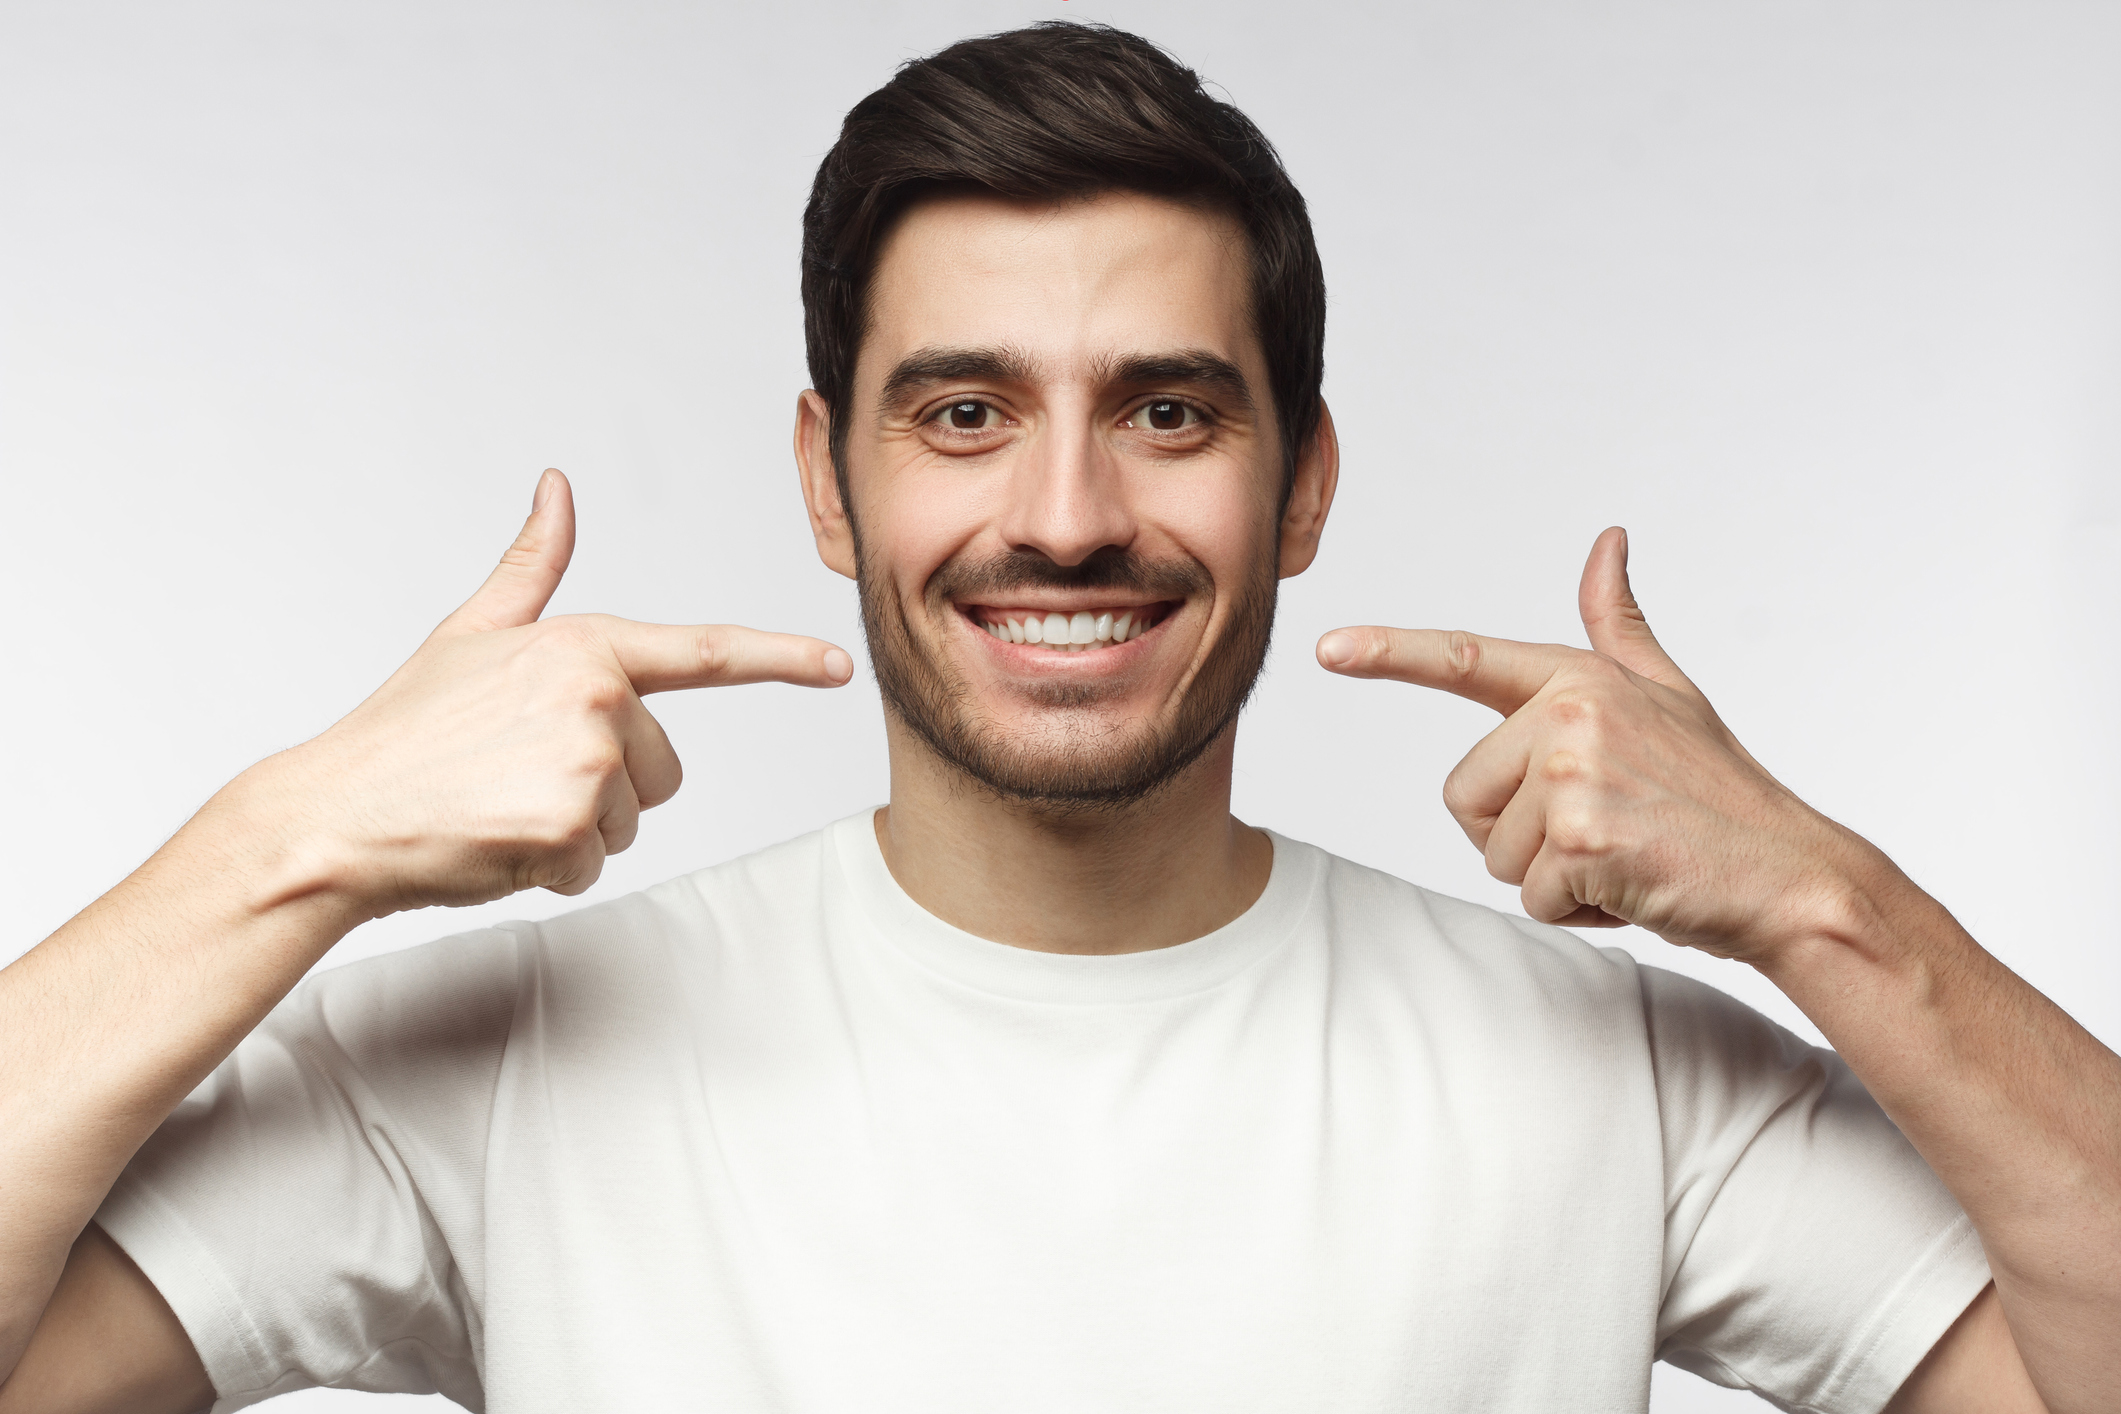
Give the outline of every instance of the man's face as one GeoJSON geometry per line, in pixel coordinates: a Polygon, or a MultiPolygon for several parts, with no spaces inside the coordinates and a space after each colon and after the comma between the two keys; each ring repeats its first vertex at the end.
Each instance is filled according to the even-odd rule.
{"type": "MultiPolygon", "coordinates": [[[[878,257],[845,444],[851,540],[870,648],[889,706],[943,758],[1006,797],[1063,807],[1119,804],[1142,796],[1183,769],[1231,725],[1263,662],[1283,559],[1279,516],[1283,466],[1266,371],[1249,316],[1249,258],[1241,230],[1228,219],[1143,195],[1111,194],[1057,205],[1026,205],[974,194],[930,199],[903,216],[878,257]]],[[[806,394],[814,463],[821,406],[806,394]]],[[[814,516],[824,493],[813,465],[808,478],[814,516]]]]}

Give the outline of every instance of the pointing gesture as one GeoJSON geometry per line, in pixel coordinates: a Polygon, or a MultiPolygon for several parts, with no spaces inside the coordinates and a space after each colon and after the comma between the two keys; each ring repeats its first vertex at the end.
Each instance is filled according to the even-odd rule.
{"type": "Polygon", "coordinates": [[[1579,608],[1592,648],[1529,644],[1459,632],[1368,627],[1334,630],[1317,645],[1321,665],[1350,677],[1388,678],[1447,691],[1488,706],[1506,719],[1462,760],[1445,782],[1444,802],[1497,879],[1520,886],[1524,908],[1534,919],[1577,926],[1640,925],[1676,943],[1756,961],[1795,935],[1796,904],[1808,901],[1861,841],[1804,805],[1753,760],[1657,642],[1628,586],[1626,534],[1616,526],[1598,537],[1582,575],[1579,608]]]}
{"type": "MultiPolygon", "coordinates": [[[[608,644],[634,691],[641,695],[679,689],[776,681],[815,687],[841,686],[851,677],[852,663],[844,651],[811,637],[763,632],[738,626],[666,626],[593,615],[577,616],[608,644]]],[[[570,485],[562,472],[549,468],[540,478],[530,518],[481,588],[436,629],[429,641],[528,626],[538,621],[571,560],[575,529],[570,485]]]]}
{"type": "Polygon", "coordinates": [[[575,895],[596,881],[605,857],[631,845],[641,812],[674,796],[683,772],[668,739],[639,699],[660,691],[774,681],[825,688],[847,682],[853,666],[845,651],[816,639],[733,626],[669,626],[589,614],[540,619],[570,560],[574,538],[573,504],[566,477],[550,469],[540,478],[531,516],[490,577],[374,695],[323,735],[285,755],[280,778],[312,805],[305,811],[330,887],[370,916],[422,905],[478,903],[536,885],[575,895]]]}

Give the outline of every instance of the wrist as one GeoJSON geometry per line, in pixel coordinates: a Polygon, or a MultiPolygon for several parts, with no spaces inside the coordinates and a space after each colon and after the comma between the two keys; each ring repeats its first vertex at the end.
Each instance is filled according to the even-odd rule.
{"type": "Polygon", "coordinates": [[[318,807],[329,795],[309,779],[304,747],[295,747],[253,764],[216,793],[178,836],[226,872],[239,894],[235,905],[256,917],[294,909],[335,921],[338,935],[392,910],[380,901],[342,832],[332,828],[318,807]]]}
{"type": "Polygon", "coordinates": [[[1866,986],[1889,977],[1916,978],[1943,960],[1937,954],[1943,938],[1963,935],[1944,908],[1902,872],[1885,853],[1850,830],[1821,818],[1835,838],[1821,853],[1821,867],[1811,882],[1792,898],[1788,918],[1772,944],[1747,960],[1793,998],[1822,985],[1866,986]]]}

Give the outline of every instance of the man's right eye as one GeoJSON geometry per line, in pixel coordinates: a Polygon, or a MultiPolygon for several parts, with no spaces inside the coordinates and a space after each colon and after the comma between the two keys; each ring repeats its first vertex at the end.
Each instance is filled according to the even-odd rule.
{"type": "Polygon", "coordinates": [[[1004,420],[998,409],[985,402],[976,400],[965,400],[945,405],[930,420],[938,425],[954,430],[970,431],[985,430],[1001,426],[1004,420]]]}

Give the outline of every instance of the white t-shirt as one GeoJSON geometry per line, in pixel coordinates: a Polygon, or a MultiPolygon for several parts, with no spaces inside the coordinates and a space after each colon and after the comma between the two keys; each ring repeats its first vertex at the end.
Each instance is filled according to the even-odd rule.
{"type": "Polygon", "coordinates": [[[1277,836],[1271,883],[1249,912],[1211,936],[1162,950],[1102,958],[1035,953],[975,938],[922,911],[889,876],[866,813],[778,847],[540,924],[511,924],[318,974],[300,989],[150,1139],[97,1216],[175,1308],[229,1409],[308,1384],[441,1393],[489,1411],[800,1411],[804,1414],[1185,1414],[1644,1410],[1655,1356],[1808,1411],[1875,1411],[1988,1279],[1979,1241],[1949,1195],[1842,1065],[1717,992],[1560,931],[1453,900],[1277,836]]]}

